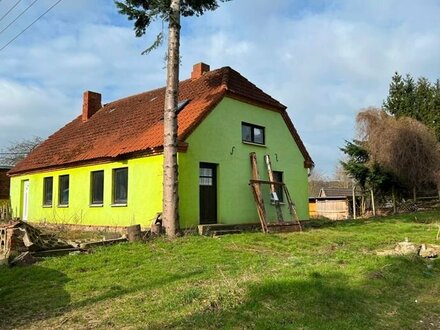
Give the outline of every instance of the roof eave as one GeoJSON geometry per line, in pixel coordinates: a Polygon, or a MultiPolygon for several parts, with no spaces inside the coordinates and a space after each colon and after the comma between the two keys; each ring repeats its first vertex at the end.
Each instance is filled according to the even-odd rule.
{"type": "MultiPolygon", "coordinates": [[[[80,166],[84,166],[114,162],[119,160],[123,160],[143,157],[154,156],[158,155],[163,154],[163,146],[157,146],[159,147],[150,148],[146,149],[119,155],[115,157],[107,157],[97,158],[81,161],[77,161],[69,163],[65,163],[60,165],[54,165],[23,170],[15,171],[11,170],[7,172],[7,175],[11,177],[52,171],[71,168],[80,166]]],[[[188,143],[184,142],[179,142],[177,147],[178,152],[186,152],[188,148],[188,143]]]]}

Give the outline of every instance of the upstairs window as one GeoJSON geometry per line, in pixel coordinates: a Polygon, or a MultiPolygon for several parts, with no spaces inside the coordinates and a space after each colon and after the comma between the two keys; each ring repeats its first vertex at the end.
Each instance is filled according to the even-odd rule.
{"type": "Polygon", "coordinates": [[[91,204],[94,205],[102,205],[103,203],[104,187],[104,172],[105,171],[101,170],[99,171],[95,171],[91,172],[91,204]]]}
{"type": "Polygon", "coordinates": [[[43,180],[43,206],[52,206],[53,200],[53,177],[45,177],[43,180]]]}
{"type": "Polygon", "coordinates": [[[121,168],[117,169],[113,169],[113,203],[116,204],[127,204],[128,188],[128,168],[121,168]]]}
{"type": "MultiPolygon", "coordinates": [[[[275,191],[277,194],[277,195],[279,202],[283,202],[284,201],[283,194],[283,186],[281,185],[275,185],[275,191]]],[[[273,171],[273,178],[275,182],[278,182],[283,183],[283,172],[277,171],[273,171]]]]}
{"type": "Polygon", "coordinates": [[[263,127],[243,122],[242,125],[242,140],[243,142],[247,142],[264,145],[265,143],[265,128],[263,127]]]}
{"type": "Polygon", "coordinates": [[[59,176],[59,205],[62,206],[68,206],[69,204],[69,175],[61,175],[63,176],[59,176]]]}

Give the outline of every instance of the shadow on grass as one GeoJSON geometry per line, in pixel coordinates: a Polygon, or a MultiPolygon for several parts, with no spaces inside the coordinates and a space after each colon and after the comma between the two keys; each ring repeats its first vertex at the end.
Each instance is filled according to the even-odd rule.
{"type": "Polygon", "coordinates": [[[286,276],[281,279],[271,279],[256,283],[251,283],[246,286],[245,295],[230,304],[230,297],[234,298],[233,292],[213,300],[193,314],[169,323],[152,324],[151,328],[214,329],[222,328],[231,329],[390,329],[417,329],[419,320],[431,316],[440,316],[440,305],[434,308],[430,303],[414,302],[415,297],[429,295],[436,286],[435,278],[440,272],[439,263],[434,263],[434,267],[429,271],[424,260],[401,257],[384,259],[384,266],[366,271],[364,280],[360,282],[351,281],[347,275],[339,272],[333,272],[322,275],[316,272],[301,279],[286,276]]]}
{"type": "Polygon", "coordinates": [[[232,306],[224,306],[225,298],[212,301],[202,310],[186,318],[180,319],[171,324],[149,324],[153,328],[157,328],[208,329],[228,328],[247,329],[340,329],[375,328],[375,313],[364,303],[371,298],[362,289],[347,287],[347,277],[339,272],[328,275],[322,275],[314,273],[303,280],[284,279],[280,280],[273,279],[254,284],[250,284],[247,288],[247,293],[243,301],[239,301],[232,306]]]}
{"type": "Polygon", "coordinates": [[[182,280],[187,280],[194,276],[201,274],[204,271],[198,270],[197,271],[185,272],[187,273],[172,274],[163,276],[159,276],[152,280],[150,279],[137,285],[130,285],[129,287],[125,287],[116,283],[110,287],[109,287],[107,291],[103,293],[96,296],[85,299],[73,304],[71,304],[70,309],[74,309],[79,308],[110,299],[118,298],[131,293],[143,291],[149,291],[169,284],[175,282],[182,280]]]}
{"type": "Polygon", "coordinates": [[[65,289],[65,285],[71,280],[61,272],[36,265],[28,267],[18,267],[10,269],[6,267],[0,267],[0,329],[13,329],[19,327],[25,327],[37,321],[59,316],[72,310],[92,305],[110,299],[118,298],[128,294],[144,290],[153,290],[159,287],[164,286],[173,282],[188,279],[201,273],[202,271],[194,271],[175,274],[170,274],[159,276],[153,280],[141,282],[137,285],[124,286],[116,283],[108,287],[106,291],[98,295],[89,297],[83,300],[73,303],[69,294],[65,289]]]}
{"type": "Polygon", "coordinates": [[[70,280],[61,272],[36,265],[28,267],[18,267],[10,269],[5,266],[0,266],[0,329],[11,329],[20,326],[24,326],[33,322],[62,314],[65,307],[69,305],[70,301],[70,295],[65,291],[64,286],[70,280]]]}

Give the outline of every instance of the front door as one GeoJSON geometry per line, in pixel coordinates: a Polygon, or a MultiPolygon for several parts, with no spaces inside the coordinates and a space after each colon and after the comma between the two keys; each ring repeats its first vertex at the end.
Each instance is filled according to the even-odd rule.
{"type": "Polygon", "coordinates": [[[29,180],[25,180],[24,182],[23,180],[23,195],[22,214],[22,219],[23,221],[27,221],[28,219],[29,199],[29,190],[30,186],[29,184],[29,180]]]}
{"type": "Polygon", "coordinates": [[[217,223],[217,178],[216,174],[217,170],[217,165],[208,163],[200,163],[199,176],[199,190],[200,224],[212,224],[217,223]]]}

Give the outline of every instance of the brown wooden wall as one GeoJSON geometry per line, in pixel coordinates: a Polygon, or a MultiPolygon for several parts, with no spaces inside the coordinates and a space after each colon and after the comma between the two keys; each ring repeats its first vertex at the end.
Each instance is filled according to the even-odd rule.
{"type": "Polygon", "coordinates": [[[8,171],[8,169],[0,169],[0,199],[9,199],[10,193],[10,179],[6,174],[8,171]]]}
{"type": "Polygon", "coordinates": [[[315,218],[324,217],[329,219],[336,220],[348,219],[350,216],[349,202],[348,199],[309,199],[309,214],[310,218],[315,218]]]}
{"type": "Polygon", "coordinates": [[[309,201],[309,217],[311,218],[315,218],[319,216],[317,212],[317,205],[315,200],[311,201],[309,201]]]}
{"type": "Polygon", "coordinates": [[[344,199],[339,200],[317,200],[317,213],[320,215],[330,219],[335,220],[348,219],[349,215],[349,211],[348,200],[344,199]]]}

